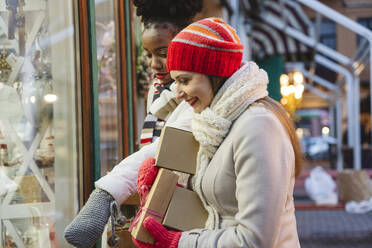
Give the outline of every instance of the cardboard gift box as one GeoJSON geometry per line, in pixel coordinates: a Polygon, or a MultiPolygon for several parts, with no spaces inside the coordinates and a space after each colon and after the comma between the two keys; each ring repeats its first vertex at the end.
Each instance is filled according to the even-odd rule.
{"type": "Polygon", "coordinates": [[[167,126],[162,130],[157,151],[155,156],[156,164],[160,169],[148,195],[145,204],[135,219],[131,233],[134,238],[145,243],[154,244],[154,239],[142,225],[145,218],[151,215],[165,226],[182,231],[190,230],[196,228],[203,228],[207,217],[207,213],[202,204],[196,192],[175,186],[179,178],[175,173],[180,172],[190,174],[195,174],[196,170],[196,161],[199,148],[199,144],[195,139],[191,132],[167,126]]]}
{"type": "Polygon", "coordinates": [[[176,187],[164,218],[162,224],[167,227],[175,229],[181,231],[186,231],[197,228],[204,228],[205,223],[207,219],[208,215],[207,211],[205,210],[201,201],[196,192],[180,187],[176,187]]]}
{"type": "Polygon", "coordinates": [[[138,217],[138,220],[131,232],[131,235],[136,239],[143,242],[153,244],[154,240],[153,238],[147,231],[143,225],[143,222],[147,216],[152,216],[156,219],[161,223],[163,218],[160,216],[164,216],[168,207],[170,201],[177,184],[178,176],[171,171],[166,169],[160,168],[156,178],[147,197],[146,201],[138,217]]]}
{"type": "Polygon", "coordinates": [[[196,163],[197,155],[199,148],[199,143],[195,139],[191,132],[167,126],[163,128],[163,129],[161,134],[157,151],[155,156],[156,162],[156,166],[176,171],[183,172],[189,174],[195,174],[196,170],[196,163]]]}
{"type": "MultiPolygon", "coordinates": [[[[120,237],[119,243],[117,247],[124,248],[137,248],[137,246],[133,244],[131,237],[131,235],[129,231],[124,229],[122,230],[115,231],[115,234],[120,237]]],[[[112,233],[113,232],[109,231],[107,233],[107,237],[110,237],[112,233]]],[[[107,245],[106,248],[111,248],[111,246],[107,245]]]]}

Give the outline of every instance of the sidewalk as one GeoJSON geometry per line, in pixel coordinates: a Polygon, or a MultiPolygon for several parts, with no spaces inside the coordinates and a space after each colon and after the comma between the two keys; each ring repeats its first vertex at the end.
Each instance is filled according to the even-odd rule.
{"type": "Polygon", "coordinates": [[[304,189],[304,180],[308,175],[310,171],[304,171],[300,177],[296,181],[294,195],[296,210],[296,215],[298,231],[302,248],[372,248],[372,211],[365,214],[351,214],[346,212],[343,205],[339,205],[330,207],[323,207],[315,206],[312,201],[308,197],[304,189]]]}
{"type": "Polygon", "coordinates": [[[296,215],[298,231],[302,248],[320,248],[324,247],[331,248],[372,248],[372,212],[364,214],[350,214],[342,210],[297,210],[296,215]]]}

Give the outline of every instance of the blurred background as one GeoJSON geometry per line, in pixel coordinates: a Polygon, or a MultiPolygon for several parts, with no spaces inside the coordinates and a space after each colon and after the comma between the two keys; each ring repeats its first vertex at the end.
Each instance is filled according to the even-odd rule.
{"type": "MultiPolygon", "coordinates": [[[[131,0],[68,1],[64,0],[9,0],[0,2],[0,247],[69,247],[63,237],[63,231],[86,201],[94,187],[93,182],[107,173],[121,160],[138,149],[140,134],[145,114],[146,96],[152,78],[151,71],[145,63],[141,40],[142,26],[131,0]]],[[[244,59],[256,62],[270,74],[269,95],[283,105],[293,119],[303,148],[305,166],[295,185],[295,199],[298,230],[302,247],[372,247],[372,161],[371,136],[372,0],[204,0],[203,10],[194,19],[214,16],[222,18],[236,29],[245,47],[244,59]]],[[[128,215],[133,215],[137,203],[135,200],[122,208],[128,215]]],[[[100,247],[106,247],[107,236],[105,231],[100,247]]],[[[123,232],[123,240],[131,238],[123,232]]]]}

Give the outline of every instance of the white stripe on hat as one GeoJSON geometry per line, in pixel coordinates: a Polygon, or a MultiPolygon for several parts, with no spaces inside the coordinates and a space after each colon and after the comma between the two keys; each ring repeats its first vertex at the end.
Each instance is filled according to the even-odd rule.
{"type": "Polygon", "coordinates": [[[217,36],[222,40],[224,40],[219,33],[207,26],[203,24],[197,23],[195,23],[191,25],[195,26],[193,25],[198,26],[202,28],[206,29],[211,32],[215,34],[217,36]]]}
{"type": "Polygon", "coordinates": [[[223,51],[230,52],[241,52],[244,50],[242,49],[230,49],[214,47],[203,44],[197,43],[189,40],[177,38],[176,38],[171,41],[173,42],[179,42],[187,44],[190,44],[198,47],[207,48],[213,50],[223,51]]]}
{"type": "Polygon", "coordinates": [[[229,32],[228,33],[234,41],[236,43],[240,43],[240,41],[237,41],[235,38],[235,37],[228,28],[224,25],[220,23],[214,21],[214,23],[218,25],[224,29],[227,31],[225,32],[229,32]]]}
{"type": "Polygon", "coordinates": [[[226,41],[222,39],[218,39],[213,37],[201,32],[193,30],[186,29],[181,32],[185,32],[195,34],[203,37],[209,39],[221,42],[226,42],[226,41]]]}

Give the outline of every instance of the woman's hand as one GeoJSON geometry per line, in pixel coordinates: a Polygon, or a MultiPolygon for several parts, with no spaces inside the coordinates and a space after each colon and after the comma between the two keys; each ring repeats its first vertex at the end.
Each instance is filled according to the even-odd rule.
{"type": "Polygon", "coordinates": [[[164,226],[151,216],[149,216],[144,220],[143,224],[144,226],[150,234],[154,237],[155,241],[154,245],[141,242],[133,238],[132,237],[133,242],[137,247],[142,248],[176,248],[178,247],[178,243],[182,233],[181,232],[171,231],[167,230],[164,226]]]}
{"type": "Polygon", "coordinates": [[[141,202],[143,202],[146,200],[146,196],[147,196],[156,177],[158,172],[158,168],[155,165],[155,159],[153,158],[149,158],[145,160],[144,160],[141,165],[138,172],[137,184],[138,188],[137,190],[141,198],[141,202]]]}

